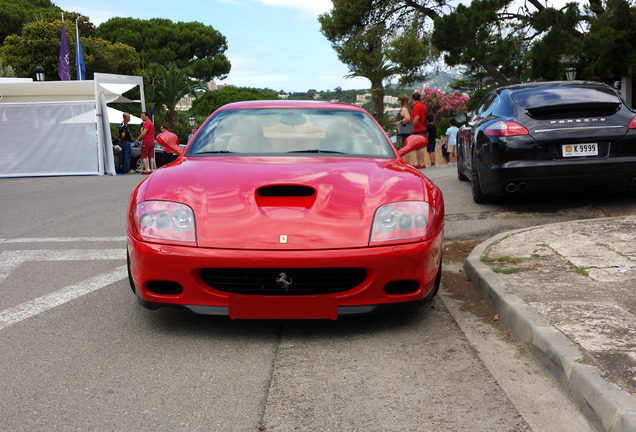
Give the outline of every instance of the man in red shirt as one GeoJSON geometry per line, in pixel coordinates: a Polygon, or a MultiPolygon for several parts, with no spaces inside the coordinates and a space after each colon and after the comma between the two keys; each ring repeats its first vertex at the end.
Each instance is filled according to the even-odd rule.
{"type": "Polygon", "coordinates": [[[142,112],[140,116],[143,122],[141,133],[136,140],[137,144],[141,139],[142,143],[141,151],[142,169],[142,174],[148,174],[156,170],[156,165],[154,155],[154,133],[155,131],[154,126],[147,113],[148,112],[142,112]],[[150,171],[148,168],[146,158],[150,158],[150,171]]]}
{"type": "MultiPolygon", "coordinates": [[[[413,134],[426,136],[427,133],[425,121],[427,112],[425,105],[421,101],[421,92],[415,92],[412,96],[412,98],[415,102],[411,112],[413,134]]],[[[415,167],[419,169],[426,167],[425,162],[425,149],[418,149],[416,152],[416,162],[415,167]]]]}
{"type": "Polygon", "coordinates": [[[415,102],[411,112],[412,124],[412,129],[415,134],[426,134],[426,126],[425,122],[427,111],[426,107],[424,105],[421,101],[421,95],[419,92],[415,92],[412,96],[412,98],[415,102]]]}

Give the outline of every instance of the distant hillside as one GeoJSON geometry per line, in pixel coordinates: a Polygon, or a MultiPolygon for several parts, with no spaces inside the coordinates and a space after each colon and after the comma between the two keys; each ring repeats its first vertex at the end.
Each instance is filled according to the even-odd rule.
{"type": "MultiPolygon", "coordinates": [[[[444,71],[437,72],[433,72],[430,77],[430,79],[424,82],[420,82],[408,87],[412,89],[432,88],[436,88],[446,93],[453,93],[455,90],[448,86],[454,81],[459,79],[463,76],[458,73],[448,73],[444,71]]],[[[391,84],[390,87],[396,87],[396,85],[391,84]]]]}

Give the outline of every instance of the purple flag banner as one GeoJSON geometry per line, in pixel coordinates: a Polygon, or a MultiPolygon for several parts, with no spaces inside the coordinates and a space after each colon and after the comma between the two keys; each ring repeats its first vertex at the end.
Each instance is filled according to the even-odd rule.
{"type": "Polygon", "coordinates": [[[76,19],[76,48],[75,65],[77,69],[77,80],[85,80],[85,65],[82,50],[80,39],[80,36],[78,28],[78,23],[76,19]]]}
{"type": "Polygon", "coordinates": [[[62,81],[71,80],[70,69],[69,54],[64,21],[62,21],[61,46],[60,45],[59,64],[58,75],[62,81]]]}

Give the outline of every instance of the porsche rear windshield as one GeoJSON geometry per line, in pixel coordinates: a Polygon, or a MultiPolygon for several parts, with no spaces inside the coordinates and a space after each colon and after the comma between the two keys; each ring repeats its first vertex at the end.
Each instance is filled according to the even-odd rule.
{"type": "Polygon", "coordinates": [[[367,113],[352,111],[328,109],[256,108],[254,109],[237,109],[220,111],[204,125],[188,148],[187,156],[199,156],[231,154],[265,154],[348,155],[391,158],[395,155],[387,138],[383,131],[367,113]]]}
{"type": "Polygon", "coordinates": [[[534,87],[521,91],[513,92],[511,96],[514,102],[521,108],[525,110],[530,110],[553,106],[582,105],[586,104],[603,105],[618,105],[622,102],[611,89],[602,87],[568,86],[563,86],[559,87],[534,87]]]}

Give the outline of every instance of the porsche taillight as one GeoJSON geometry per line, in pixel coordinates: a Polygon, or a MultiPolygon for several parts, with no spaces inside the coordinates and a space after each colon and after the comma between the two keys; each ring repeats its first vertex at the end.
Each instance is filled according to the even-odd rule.
{"type": "Polygon", "coordinates": [[[636,129],[636,116],[634,116],[630,122],[629,125],[629,129],[636,129]]]}
{"type": "Polygon", "coordinates": [[[523,126],[515,122],[507,121],[500,120],[493,123],[486,127],[484,131],[488,136],[495,137],[517,136],[529,134],[528,130],[523,126]]]}

